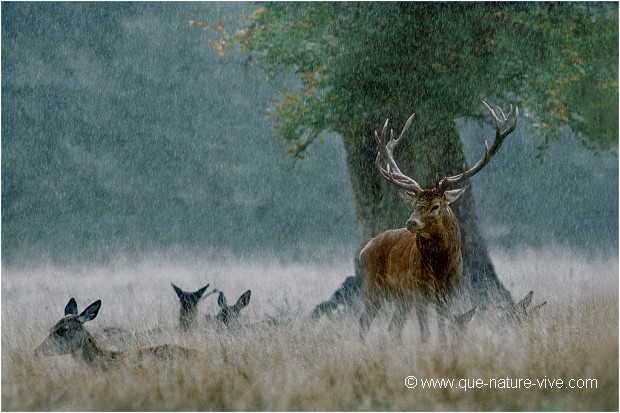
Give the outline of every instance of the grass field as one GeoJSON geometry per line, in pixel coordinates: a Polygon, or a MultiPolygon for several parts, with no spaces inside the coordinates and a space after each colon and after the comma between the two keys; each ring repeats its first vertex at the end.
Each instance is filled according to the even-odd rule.
{"type": "Polygon", "coordinates": [[[497,251],[492,254],[499,275],[517,299],[534,289],[534,302],[549,301],[538,317],[525,326],[499,329],[480,315],[472,321],[468,334],[455,346],[441,346],[435,339],[420,345],[416,322],[407,322],[402,342],[393,342],[387,332],[387,315],[373,323],[365,345],[359,340],[357,318],[344,314],[332,320],[310,321],[307,316],[314,304],[328,297],[353,268],[348,260],[312,264],[242,261],[229,257],[182,258],[169,256],[153,256],[140,261],[122,260],[108,266],[2,268],[2,410],[459,410],[618,410],[618,258],[585,258],[561,250],[537,251],[529,250],[511,254],[497,251]],[[105,371],[92,369],[66,355],[36,359],[32,352],[59,318],[69,298],[75,296],[80,310],[97,299],[103,300],[98,317],[85,325],[107,348],[126,349],[153,344],[176,343],[201,351],[194,359],[123,366],[105,371]],[[169,282],[191,291],[208,283],[224,291],[231,302],[247,289],[252,289],[252,301],[243,313],[244,330],[225,333],[205,324],[204,313],[216,314],[216,296],[209,296],[199,307],[199,328],[187,334],[178,330],[178,302],[169,282]],[[119,326],[124,332],[107,338],[102,332],[106,326],[119,326]],[[429,379],[453,379],[441,388],[430,388],[429,379]],[[416,388],[405,387],[406,376],[416,376],[416,388]],[[269,318],[279,323],[261,323],[269,318]]]}

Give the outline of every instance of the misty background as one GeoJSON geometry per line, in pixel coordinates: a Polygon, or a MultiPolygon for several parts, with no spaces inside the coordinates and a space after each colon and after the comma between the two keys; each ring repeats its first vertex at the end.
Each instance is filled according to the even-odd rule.
{"type": "MultiPolygon", "coordinates": [[[[282,260],[323,259],[331,255],[352,257],[359,247],[352,196],[347,175],[344,149],[338,135],[331,135],[309,147],[307,159],[301,161],[285,156],[286,146],[275,137],[274,120],[267,113],[281,90],[297,86],[293,76],[266,83],[264,74],[241,52],[231,47],[221,58],[208,42],[209,33],[187,23],[192,17],[216,22],[221,15],[228,31],[233,31],[256,6],[245,3],[2,3],[2,265],[24,265],[49,260],[56,263],[111,260],[120,255],[138,256],[148,252],[171,251],[196,254],[219,249],[241,257],[272,256],[282,260]]],[[[565,246],[588,254],[618,253],[618,151],[597,154],[584,148],[568,130],[565,137],[541,153],[536,147],[541,143],[524,118],[486,170],[467,185],[474,191],[482,231],[490,248],[565,246]]],[[[467,119],[456,120],[468,160],[477,160],[482,154],[484,139],[493,139],[493,129],[467,119]]]]}

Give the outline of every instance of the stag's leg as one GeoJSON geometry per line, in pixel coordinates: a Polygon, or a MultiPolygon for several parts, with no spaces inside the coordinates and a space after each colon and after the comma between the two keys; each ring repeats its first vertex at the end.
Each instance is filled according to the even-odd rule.
{"type": "Polygon", "coordinates": [[[420,329],[422,342],[425,343],[427,342],[430,336],[429,331],[427,313],[427,306],[425,303],[417,301],[415,305],[416,312],[420,329]]]}
{"type": "Polygon", "coordinates": [[[382,304],[382,300],[376,298],[372,298],[366,297],[364,303],[364,309],[359,321],[360,327],[360,338],[363,342],[367,332],[369,329],[372,322],[376,316],[382,304]]]}
{"type": "Polygon", "coordinates": [[[412,306],[411,300],[402,299],[402,298],[396,301],[396,309],[389,325],[388,330],[396,340],[400,341],[402,336],[402,332],[404,325],[411,310],[412,306]]]}

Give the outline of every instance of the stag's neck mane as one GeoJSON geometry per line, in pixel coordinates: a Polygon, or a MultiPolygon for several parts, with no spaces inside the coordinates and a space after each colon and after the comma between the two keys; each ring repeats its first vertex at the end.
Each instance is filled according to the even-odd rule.
{"type": "Polygon", "coordinates": [[[425,266],[432,268],[436,276],[446,275],[460,265],[461,257],[461,247],[460,230],[455,220],[453,225],[448,225],[442,233],[431,233],[419,234],[416,238],[416,246],[419,251],[425,266]]]}

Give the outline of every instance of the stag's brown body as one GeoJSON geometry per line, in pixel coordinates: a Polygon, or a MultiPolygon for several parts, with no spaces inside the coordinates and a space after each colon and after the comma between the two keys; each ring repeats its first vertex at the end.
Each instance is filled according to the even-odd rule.
{"type": "Polygon", "coordinates": [[[413,202],[414,214],[409,220],[406,228],[385,231],[371,240],[360,253],[360,266],[364,289],[366,308],[361,320],[361,331],[362,337],[382,304],[387,300],[396,302],[396,311],[389,328],[399,337],[409,312],[415,305],[423,340],[427,339],[429,335],[426,317],[426,306],[430,303],[435,303],[439,317],[440,335],[444,336],[444,321],[454,321],[452,314],[448,310],[449,299],[452,297],[462,275],[462,263],[460,233],[457,220],[449,205],[449,201],[447,196],[434,190],[427,190],[420,193],[413,202]]]}
{"type": "Polygon", "coordinates": [[[425,225],[422,230],[413,232],[406,228],[385,231],[372,239],[360,253],[360,266],[365,287],[365,293],[371,301],[381,297],[396,299],[414,294],[430,300],[437,295],[445,295],[451,293],[462,274],[462,266],[460,233],[457,221],[451,209],[446,205],[438,222],[432,222],[433,218],[421,216],[425,225]]]}
{"type": "MultiPolygon", "coordinates": [[[[453,185],[471,177],[481,170],[499,149],[504,139],[515,129],[518,118],[518,108],[515,114],[515,121],[511,126],[508,121],[512,113],[512,106],[507,118],[500,110],[503,120],[485,103],[491,114],[496,127],[495,141],[490,149],[485,145],[484,157],[470,169],[463,168],[463,173],[438,180],[436,188],[422,189],[416,181],[401,172],[394,159],[394,149],[401,141],[413,122],[413,114],[407,121],[398,139],[394,139],[394,130],[391,131],[390,140],[386,142],[388,122],[384,125],[381,136],[375,131],[375,137],[379,146],[376,162],[376,166],[381,176],[398,188],[403,199],[411,204],[413,213],[407,222],[406,228],[385,231],[369,241],[360,254],[360,267],[364,290],[364,311],[360,319],[360,337],[364,337],[379,309],[385,301],[395,301],[396,310],[389,327],[399,337],[411,307],[416,308],[423,340],[429,337],[426,312],[428,304],[434,304],[437,310],[440,337],[445,340],[444,323],[451,322],[457,329],[463,320],[461,316],[454,317],[448,308],[462,277],[462,262],[460,233],[457,220],[449,205],[463,193],[464,189],[448,190],[453,185]],[[384,160],[387,167],[381,166],[384,160]]],[[[473,314],[474,309],[465,314],[473,314]]]]}

